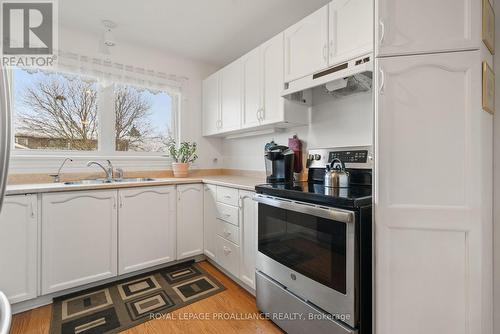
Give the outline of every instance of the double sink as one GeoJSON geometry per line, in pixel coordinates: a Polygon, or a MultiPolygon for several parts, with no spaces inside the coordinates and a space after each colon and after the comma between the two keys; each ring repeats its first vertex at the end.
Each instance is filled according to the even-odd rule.
{"type": "Polygon", "coordinates": [[[155,181],[155,179],[151,178],[123,178],[119,179],[114,179],[110,180],[106,179],[91,179],[87,180],[69,181],[62,183],[65,185],[85,185],[104,184],[117,183],[130,182],[134,182],[138,183],[155,181]]]}

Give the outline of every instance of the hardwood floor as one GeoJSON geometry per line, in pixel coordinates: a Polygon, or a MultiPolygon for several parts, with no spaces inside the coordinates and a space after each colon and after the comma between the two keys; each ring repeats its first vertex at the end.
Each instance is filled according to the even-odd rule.
{"type": "MultiPolygon", "coordinates": [[[[202,320],[196,319],[185,320],[189,314],[199,315],[207,313],[212,314],[228,314],[237,315],[258,314],[254,297],[245,290],[239,286],[209,263],[205,261],[200,263],[201,266],[220,281],[228,289],[222,292],[172,312],[170,319],[151,320],[122,332],[128,334],[149,334],[172,333],[266,333],[282,333],[282,331],[270,321],[259,319],[242,320],[234,319],[225,320],[219,319],[202,320]]],[[[15,315],[12,322],[11,334],[45,334],[49,332],[51,315],[51,305],[49,305],[15,315]]]]}

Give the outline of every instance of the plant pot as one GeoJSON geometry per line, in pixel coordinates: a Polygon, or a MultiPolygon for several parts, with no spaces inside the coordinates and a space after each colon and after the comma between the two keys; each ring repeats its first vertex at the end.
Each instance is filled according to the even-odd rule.
{"type": "Polygon", "coordinates": [[[172,168],[174,176],[175,177],[188,177],[189,163],[172,163],[172,168]]]}

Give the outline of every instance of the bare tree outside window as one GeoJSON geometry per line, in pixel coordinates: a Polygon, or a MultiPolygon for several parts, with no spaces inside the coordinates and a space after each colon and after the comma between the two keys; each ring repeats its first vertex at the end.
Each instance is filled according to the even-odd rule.
{"type": "Polygon", "coordinates": [[[103,131],[115,131],[115,150],[120,151],[165,152],[167,139],[172,135],[172,98],[165,92],[151,92],[137,87],[114,84],[114,94],[101,94],[97,81],[75,76],[64,76],[60,74],[40,71],[33,73],[18,69],[14,73],[15,148],[20,149],[45,150],[67,150],[94,151],[98,149],[99,126],[99,112],[113,112],[113,110],[98,110],[98,101],[102,98],[114,99],[115,122],[103,131]]]}
{"type": "MultiPolygon", "coordinates": [[[[92,81],[85,81],[75,78],[71,80],[60,75],[50,74],[51,75],[37,73],[37,79],[25,86],[22,90],[15,93],[16,128],[15,140],[16,148],[37,149],[58,149],[91,151],[97,149],[98,140],[97,97],[96,83],[92,81]]],[[[26,72],[22,76],[33,75],[26,72]]]]}
{"type": "Polygon", "coordinates": [[[171,96],[164,92],[152,92],[146,89],[141,89],[137,87],[126,85],[115,85],[115,127],[116,151],[162,152],[166,152],[168,139],[173,136],[172,126],[172,100],[171,96]]]}

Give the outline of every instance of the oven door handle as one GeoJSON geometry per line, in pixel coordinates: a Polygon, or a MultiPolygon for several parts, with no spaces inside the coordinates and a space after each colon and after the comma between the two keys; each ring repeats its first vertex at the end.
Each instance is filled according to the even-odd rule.
{"type": "Polygon", "coordinates": [[[346,223],[350,223],[354,222],[355,213],[351,211],[333,208],[328,208],[320,207],[316,205],[308,203],[293,201],[285,199],[257,194],[253,198],[256,202],[283,209],[298,212],[339,222],[346,223]]]}

